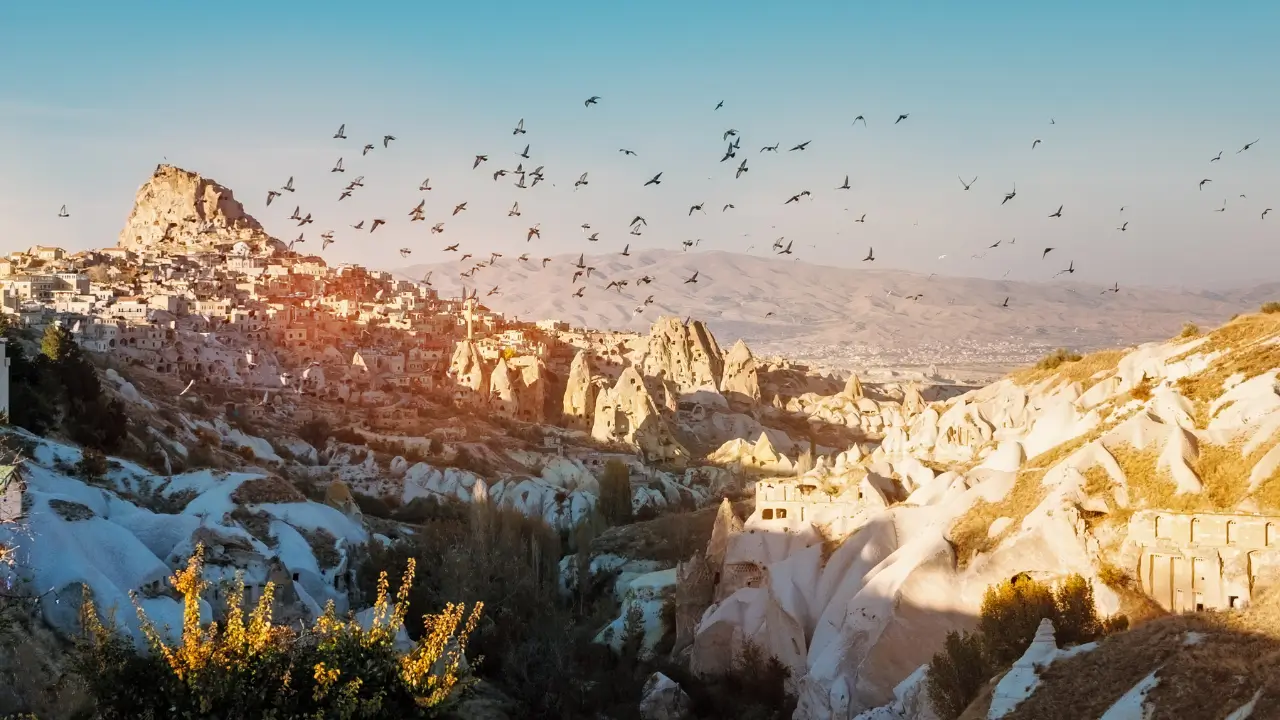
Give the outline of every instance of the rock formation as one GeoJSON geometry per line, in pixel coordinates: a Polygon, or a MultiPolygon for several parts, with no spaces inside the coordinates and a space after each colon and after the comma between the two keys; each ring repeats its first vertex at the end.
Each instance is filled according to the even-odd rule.
{"type": "Polygon", "coordinates": [[[671,461],[688,458],[688,451],[677,442],[661,416],[636,367],[628,367],[623,371],[614,387],[604,389],[597,395],[591,434],[598,440],[609,442],[622,442],[637,447],[648,461],[671,461]]]}
{"type": "Polygon", "coordinates": [[[731,407],[738,410],[744,410],[754,406],[760,401],[760,390],[757,375],[755,359],[745,342],[738,340],[725,358],[720,390],[729,402],[731,407]]]}
{"type": "Polygon", "coordinates": [[[652,326],[642,366],[644,377],[669,379],[681,392],[690,392],[700,389],[718,389],[723,369],[723,357],[714,337],[699,320],[686,325],[679,318],[661,317],[652,326]]]}
{"type": "Polygon", "coordinates": [[[196,173],[164,164],[157,166],[154,174],[138,191],[133,209],[119,237],[118,246],[135,251],[148,249],[161,250],[230,249],[243,242],[250,253],[259,255],[285,251],[286,245],[268,235],[257,220],[245,213],[242,204],[235,199],[231,190],[196,173]]]}
{"type": "Polygon", "coordinates": [[[856,373],[851,372],[845,384],[843,392],[844,396],[852,400],[856,400],[860,399],[865,395],[860,381],[856,373]]]}
{"type": "Polygon", "coordinates": [[[563,401],[563,421],[567,427],[587,431],[592,428],[596,398],[596,391],[590,358],[587,350],[579,350],[571,364],[563,401]]]}
{"type": "Polygon", "coordinates": [[[1033,640],[1023,655],[1014,664],[1010,671],[999,681],[994,690],[988,716],[989,720],[998,720],[1006,715],[1031,694],[1038,682],[1037,666],[1045,666],[1051,663],[1059,651],[1055,641],[1053,622],[1045,617],[1040,623],[1033,640]]]}
{"type": "Polygon", "coordinates": [[[642,720],[685,720],[692,717],[692,702],[690,698],[677,683],[661,672],[655,672],[645,683],[642,690],[642,698],[639,708],[639,713],[642,720]]]}
{"type": "Polygon", "coordinates": [[[457,343],[448,368],[448,376],[454,384],[454,401],[460,405],[479,406],[487,400],[489,389],[488,371],[478,349],[473,342],[464,340],[457,343]]]}
{"type": "Polygon", "coordinates": [[[490,375],[488,402],[491,412],[500,417],[509,418],[515,418],[519,408],[512,372],[505,359],[500,357],[490,375]]]}
{"type": "Polygon", "coordinates": [[[526,362],[518,367],[519,381],[516,385],[515,392],[517,403],[517,417],[525,422],[542,423],[546,421],[547,388],[548,384],[546,367],[540,359],[534,359],[530,362],[526,362]]]}

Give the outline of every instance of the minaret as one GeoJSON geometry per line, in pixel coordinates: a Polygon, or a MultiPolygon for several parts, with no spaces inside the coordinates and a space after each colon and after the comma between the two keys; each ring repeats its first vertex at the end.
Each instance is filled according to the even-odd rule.
{"type": "Polygon", "coordinates": [[[464,303],[464,310],[467,327],[467,342],[473,342],[473,321],[474,317],[473,313],[475,302],[474,297],[467,297],[464,303]]]}

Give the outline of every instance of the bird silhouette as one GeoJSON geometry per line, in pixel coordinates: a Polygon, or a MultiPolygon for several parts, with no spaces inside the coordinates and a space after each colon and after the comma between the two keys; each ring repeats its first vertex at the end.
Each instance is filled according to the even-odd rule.
{"type": "Polygon", "coordinates": [[[1008,308],[1009,297],[1005,297],[1003,304],[1000,306],[1003,308],[1008,308]]]}
{"type": "Polygon", "coordinates": [[[856,126],[857,121],[862,121],[865,129],[866,125],[866,121],[863,115],[858,115],[854,120],[852,124],[856,126]]]}
{"type": "Polygon", "coordinates": [[[747,166],[747,160],[744,158],[736,170],[735,175],[735,179],[738,179],[744,172],[748,172],[750,170],[747,166]]]}
{"type": "Polygon", "coordinates": [[[636,156],[636,154],[634,151],[624,148],[618,150],[625,155],[636,156]]]}
{"type": "Polygon", "coordinates": [[[338,130],[333,136],[334,139],[346,139],[345,130],[345,124],[341,124],[338,130]]]}
{"type": "Polygon", "coordinates": [[[512,208],[509,210],[508,215],[509,217],[516,216],[520,216],[521,214],[519,207],[518,201],[514,202],[512,208]]]}
{"type": "Polygon", "coordinates": [[[874,256],[874,252],[873,248],[869,248],[868,254],[863,260],[864,262],[871,261],[875,260],[874,256]]]}
{"type": "Polygon", "coordinates": [[[1074,267],[1074,263],[1075,262],[1071,261],[1068,268],[1055,274],[1055,278],[1062,274],[1072,274],[1075,272],[1074,267]]]}
{"type": "Polygon", "coordinates": [[[963,184],[964,190],[968,191],[972,185],[978,178],[976,175],[972,180],[967,183],[960,177],[958,177],[959,181],[963,184]]]}
{"type": "Polygon", "coordinates": [[[455,206],[452,213],[452,216],[456,216],[460,212],[466,210],[467,202],[465,201],[455,206]]]}
{"type": "Polygon", "coordinates": [[[790,151],[795,151],[799,150],[802,151],[806,149],[808,144],[812,141],[806,141],[791,148],[790,151]]]}
{"type": "Polygon", "coordinates": [[[771,152],[777,152],[779,147],[780,143],[775,144],[770,146],[766,146],[761,148],[760,152],[770,151],[771,152]]]}
{"type": "Polygon", "coordinates": [[[1056,248],[1051,247],[1047,247],[1043,250],[1042,255],[1042,259],[1050,252],[1054,250],[1056,248]]]}
{"type": "Polygon", "coordinates": [[[1202,179],[1199,183],[1199,189],[1203,191],[1203,187],[1206,183],[1210,183],[1213,181],[1210,179],[1204,178],[1206,179],[1202,179]]]}
{"type": "Polygon", "coordinates": [[[473,164],[473,170],[478,168],[479,164],[488,160],[488,155],[476,155],[473,164]]]}
{"type": "Polygon", "coordinates": [[[896,120],[895,121],[895,125],[908,118],[910,114],[900,114],[896,120]]]}
{"type": "Polygon", "coordinates": [[[420,191],[428,191],[432,189],[430,186],[430,178],[426,178],[421,184],[419,188],[420,191]]]}
{"type": "Polygon", "coordinates": [[[383,140],[384,149],[389,148],[389,142],[396,140],[395,136],[389,135],[384,135],[383,140]]]}
{"type": "Polygon", "coordinates": [[[1040,142],[1041,144],[1041,140],[1037,138],[1033,142],[1032,147],[1033,151],[1040,142]]]}
{"type": "Polygon", "coordinates": [[[1265,208],[1261,215],[1261,219],[1265,219],[1266,215],[1273,210],[1270,208],[1265,208]]]}
{"type": "Polygon", "coordinates": [[[836,189],[843,189],[847,190],[851,188],[848,175],[845,175],[844,181],[842,185],[837,187],[836,189]]]}
{"type": "Polygon", "coordinates": [[[695,270],[694,274],[689,278],[684,280],[684,284],[697,283],[699,272],[695,270]]]}
{"type": "Polygon", "coordinates": [[[1016,183],[1015,183],[1011,192],[1007,193],[1002,201],[1001,205],[1002,205],[1013,199],[1017,195],[1016,187],[1016,183]]]}
{"type": "Polygon", "coordinates": [[[530,157],[529,153],[530,145],[527,143],[522,152],[518,153],[517,152],[517,156],[525,159],[529,159],[530,157]]]}
{"type": "Polygon", "coordinates": [[[366,156],[370,150],[376,149],[373,144],[366,144],[362,150],[362,156],[366,156]]]}
{"type": "Polygon", "coordinates": [[[661,177],[663,173],[659,172],[648,181],[644,184],[645,186],[652,185],[657,185],[661,183],[661,177]]]}
{"type": "Polygon", "coordinates": [[[525,134],[526,132],[524,128],[524,121],[522,117],[518,122],[513,131],[513,135],[521,134],[525,134]]]}
{"type": "Polygon", "coordinates": [[[580,177],[574,184],[574,187],[584,186],[588,184],[588,179],[587,181],[588,173],[584,172],[580,177]]]}
{"type": "Polygon", "coordinates": [[[727,204],[722,207],[722,213],[728,210],[729,209],[734,209],[735,205],[731,204],[727,204]]]}
{"type": "Polygon", "coordinates": [[[438,234],[443,233],[444,229],[444,222],[437,222],[431,229],[432,234],[438,234]]]}
{"type": "Polygon", "coordinates": [[[1055,213],[1049,215],[1048,217],[1053,218],[1059,218],[1062,216],[1062,212],[1063,206],[1061,205],[1055,213]]]}
{"type": "Polygon", "coordinates": [[[1239,150],[1238,150],[1236,154],[1239,154],[1251,148],[1255,144],[1260,141],[1256,140],[1246,144],[1239,150]]]}
{"type": "Polygon", "coordinates": [[[705,215],[705,211],[703,209],[703,203],[698,203],[700,204],[693,205],[689,208],[687,216],[691,216],[695,210],[703,212],[705,215]]]}
{"type": "Polygon", "coordinates": [[[591,96],[584,102],[584,106],[588,107],[592,105],[597,104],[600,99],[600,96],[591,96]]]}
{"type": "Polygon", "coordinates": [[[335,165],[331,170],[331,172],[345,172],[342,164],[344,160],[340,157],[337,161],[335,165]]]}
{"type": "Polygon", "coordinates": [[[459,248],[459,244],[455,243],[444,248],[444,251],[448,252],[449,251],[457,252],[459,248]]]}
{"type": "Polygon", "coordinates": [[[864,213],[857,219],[853,222],[860,223],[865,223],[866,214],[864,213]]]}
{"type": "Polygon", "coordinates": [[[294,183],[294,179],[291,175],[288,180],[281,188],[281,190],[289,192],[295,192],[294,183]]]}
{"type": "Polygon", "coordinates": [[[1129,224],[1128,222],[1124,222],[1121,226],[1117,228],[1118,230],[1122,231],[1122,232],[1127,230],[1127,225],[1129,224]]]}
{"type": "Polygon", "coordinates": [[[536,236],[541,238],[539,226],[541,224],[536,224],[528,229],[526,240],[530,242],[532,238],[536,236]]]}
{"type": "Polygon", "coordinates": [[[370,234],[374,231],[379,227],[384,224],[385,224],[385,220],[379,219],[374,219],[370,228],[370,234]]]}
{"type": "Polygon", "coordinates": [[[1223,151],[1220,150],[1218,154],[1213,158],[1211,158],[1210,162],[1213,162],[1218,161],[1222,158],[1223,151]]]}
{"type": "Polygon", "coordinates": [[[717,103],[717,104],[714,109],[714,110],[718,110],[723,107],[724,103],[723,99],[717,103]]]}

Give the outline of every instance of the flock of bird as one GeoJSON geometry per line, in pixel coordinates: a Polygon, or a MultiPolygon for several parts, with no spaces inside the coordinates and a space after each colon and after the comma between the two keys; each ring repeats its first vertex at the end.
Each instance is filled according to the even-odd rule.
{"type": "MultiPolygon", "coordinates": [[[[515,178],[514,187],[528,191],[547,180],[542,163],[526,170],[524,161],[532,160],[529,142],[515,154],[520,160],[513,169],[499,168],[491,173],[496,183],[508,175],[515,178]]],[[[750,156],[742,148],[742,137],[737,129],[729,128],[722,133],[721,140],[726,146],[720,161],[738,160],[733,176],[736,180],[751,171],[750,156]]],[[[571,267],[572,297],[583,298],[587,290],[586,282],[597,269],[584,263],[585,253],[571,267]]],[[[475,281],[481,270],[494,266],[504,255],[492,251],[487,260],[477,260],[459,272],[459,279],[475,281]]],[[[266,206],[297,190],[292,176],[278,188],[267,190],[266,206]]],[[[365,176],[359,175],[350,180],[341,190],[336,202],[346,200],[365,187],[365,176]]],[[[390,221],[384,217],[374,217],[351,224],[352,230],[374,232],[390,221]]],[[[441,252],[458,254],[460,264],[477,257],[474,253],[464,252],[461,241],[441,244],[441,252]]],[[[305,212],[299,204],[287,218],[301,228],[314,223],[313,212],[305,212]]],[[[794,242],[780,236],[771,246],[771,252],[777,256],[794,255],[794,242]]],[[[408,223],[427,222],[425,197],[407,212],[408,223]]],[[[529,252],[516,257],[516,262],[546,268],[553,260],[549,257],[533,258],[529,252]]],[[[628,225],[630,235],[640,237],[649,224],[643,216],[636,214],[628,225]]],[[[812,197],[814,193],[806,189],[785,198],[783,205],[799,204],[812,197]]],[[[621,293],[633,280],[614,278],[603,288],[621,293]]],[[[541,238],[540,222],[535,222],[524,232],[526,243],[541,238]]],[[[580,227],[587,242],[599,242],[600,233],[584,222],[580,227]]],[[[330,169],[330,174],[346,174],[344,162],[348,154],[343,151],[330,169]]],[[[333,229],[320,234],[322,252],[337,240],[333,229]]],[[[641,188],[661,186],[664,172],[658,172],[640,184],[641,188]]],[[[475,154],[470,167],[473,171],[490,162],[489,154],[475,154]]],[[[998,204],[1003,206],[1017,199],[1018,191],[1015,182],[998,204]]],[[[572,186],[575,191],[590,184],[590,172],[582,172],[572,186]]],[[[439,221],[429,226],[431,236],[446,234],[447,221],[439,221]]],[[[980,179],[976,175],[971,179],[958,178],[963,192],[969,192],[980,179]]],[[[468,210],[468,201],[455,204],[449,217],[454,218],[468,210]]],[[[512,136],[526,135],[525,121],[522,117],[512,128],[512,136]]],[[[331,138],[340,142],[349,140],[344,122],[331,138]]],[[[517,199],[507,212],[507,217],[520,217],[524,214],[517,199]]],[[[805,152],[812,140],[792,144],[786,152],[805,152]]],[[[1075,273],[1074,259],[1069,259],[1068,264],[1051,277],[1075,273]]],[[[758,153],[779,153],[783,143],[761,146],[758,153]]],[[[397,138],[389,133],[381,137],[382,150],[388,150],[397,138]]],[[[687,216],[705,212],[703,201],[689,206],[687,216]]],[[[646,275],[634,280],[635,287],[652,284],[656,278],[646,275]]],[[[378,149],[376,143],[366,143],[360,149],[360,158],[378,149]]],[[[290,250],[307,241],[304,231],[287,245],[290,250]]],[[[850,177],[845,175],[842,183],[833,188],[837,191],[851,191],[850,177]]],[[[424,194],[435,190],[428,177],[417,187],[424,194]]],[[[588,111],[603,99],[594,95],[583,101],[588,111]]],[[[690,277],[681,278],[682,284],[697,284],[700,273],[695,270],[690,277]]],[[[650,294],[634,311],[638,314],[655,301],[650,294]]],[[[1058,219],[1063,217],[1065,205],[1061,205],[1046,218],[1058,219]]],[[[1261,139],[1255,139],[1236,151],[1237,156],[1251,149],[1261,139]]],[[[682,247],[686,251],[698,245],[700,240],[682,240],[682,247]]],[[[875,262],[874,246],[869,248],[862,262],[875,262]]],[[[900,113],[893,122],[895,126],[909,119],[910,113],[900,113]]],[[[868,123],[863,115],[857,115],[852,124],[855,129],[860,121],[865,129],[868,123]]],[[[636,157],[638,153],[628,148],[618,148],[624,156],[636,157]]],[[[1045,259],[1057,247],[1043,247],[1040,258],[1045,259]]],[[[398,252],[407,259],[415,248],[404,247],[398,252]]],[[[1214,180],[1206,177],[1198,182],[1201,191],[1214,180]]],[[[1130,221],[1124,221],[1115,230],[1122,232],[1128,231],[1130,221]]],[[[720,213],[736,209],[733,203],[724,203],[720,213]]],[[[488,291],[487,296],[499,295],[502,288],[495,286],[488,291]]],[[[1209,164],[1223,161],[1223,152],[1219,151],[1209,164]]],[[[862,212],[853,222],[865,223],[868,215],[862,212]]],[[[620,254],[629,257],[631,244],[627,242],[620,254]]],[[[996,241],[985,250],[997,250],[1004,241],[996,241]]],[[[1119,293],[1117,283],[1101,293],[1119,293]]],[[[1039,137],[1030,144],[1033,151],[1043,142],[1039,137]]],[[[903,296],[917,302],[924,293],[903,296]]],[[[64,204],[57,216],[70,217],[64,204]]],[[[431,285],[431,272],[419,281],[431,285]]],[[[713,113],[724,108],[724,100],[713,107],[713,113]]],[[[1264,221],[1272,209],[1265,208],[1260,215],[1264,221]]],[[[1010,298],[1006,297],[998,307],[1008,308],[1010,298]]],[[[976,259],[984,258],[984,252],[970,256],[976,259]]],[[[1226,212],[1225,200],[1217,212],[1226,212]]],[[[1008,245],[1017,244],[1015,238],[1008,241],[1008,245]]],[[[470,297],[477,297],[477,291],[473,289],[470,297]]]]}

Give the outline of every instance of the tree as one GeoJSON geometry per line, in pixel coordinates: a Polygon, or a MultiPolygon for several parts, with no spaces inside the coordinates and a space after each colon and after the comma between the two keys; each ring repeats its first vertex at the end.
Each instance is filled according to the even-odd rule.
{"type": "Polygon", "coordinates": [[[607,461],[600,484],[599,508],[607,523],[612,526],[626,524],[632,520],[632,497],[629,468],[623,461],[616,459],[607,461]]]}
{"type": "Polygon", "coordinates": [[[929,667],[927,691],[933,707],[942,718],[956,718],[968,707],[992,673],[985,654],[982,635],[967,632],[961,633],[952,631],[946,636],[943,649],[933,656],[929,667]]]}

